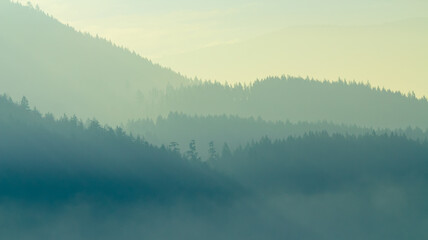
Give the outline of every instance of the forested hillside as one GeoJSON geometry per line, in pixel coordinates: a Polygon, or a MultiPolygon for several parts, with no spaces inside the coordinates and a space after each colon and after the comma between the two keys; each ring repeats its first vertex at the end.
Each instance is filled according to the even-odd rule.
{"type": "Polygon", "coordinates": [[[274,206],[278,213],[284,215],[312,233],[316,232],[312,239],[423,239],[428,237],[427,223],[428,219],[428,210],[427,206],[428,194],[427,188],[428,184],[428,143],[409,140],[402,136],[369,134],[360,137],[336,135],[332,136],[322,133],[284,140],[272,141],[266,138],[233,152],[225,152],[219,157],[213,157],[212,166],[233,176],[246,186],[263,195],[274,206]]]}
{"type": "MultiPolygon", "coordinates": [[[[25,6],[5,0],[0,0],[0,94],[0,127],[0,239],[39,240],[119,239],[236,240],[324,240],[337,239],[356,240],[401,239],[428,240],[428,100],[411,93],[396,92],[362,83],[341,80],[334,82],[295,77],[270,77],[244,85],[234,85],[190,79],[97,36],[79,32],[29,4],[25,6]]],[[[417,47],[402,43],[388,47],[406,46],[398,51],[402,53],[408,48],[418,53],[417,47]]],[[[281,34],[281,38],[272,38],[270,42],[278,44],[287,37],[281,34]]],[[[252,68],[247,59],[236,66],[252,68]]],[[[194,12],[184,11],[185,18],[193,18],[194,12]]],[[[215,10],[208,15],[229,16],[215,10]]],[[[371,50],[384,43],[373,45],[367,40],[371,50]]],[[[339,47],[335,53],[346,54],[339,47]]],[[[359,51],[346,47],[352,54],[359,51]]],[[[385,40],[391,35],[379,34],[385,40]]],[[[253,48],[247,45],[238,51],[253,48]]],[[[328,55],[329,49],[325,48],[321,51],[328,55]]],[[[270,60],[262,64],[276,64],[270,60]]],[[[351,70],[359,66],[347,65],[351,70]]],[[[411,38],[419,43],[421,39],[411,38]]]]}
{"type": "Polygon", "coordinates": [[[303,136],[274,141],[264,138],[234,150],[210,148],[208,163],[201,163],[197,152],[191,149],[182,155],[173,148],[155,147],[144,141],[127,135],[119,128],[102,127],[96,120],[83,123],[75,117],[54,118],[29,109],[26,97],[18,105],[4,95],[0,99],[0,204],[1,239],[89,239],[100,236],[104,239],[174,238],[179,239],[282,239],[286,237],[290,239],[425,239],[428,235],[426,224],[427,220],[428,150],[427,142],[410,140],[404,136],[370,133],[357,136],[321,133],[310,133],[303,136]]]}
{"type": "MultiPolygon", "coordinates": [[[[177,153],[163,148],[153,147],[149,143],[128,136],[119,128],[114,129],[100,126],[95,120],[84,124],[75,117],[56,120],[50,114],[42,115],[37,111],[28,109],[28,101],[24,98],[20,104],[15,104],[7,96],[0,96],[0,239],[90,239],[102,237],[104,239],[139,239],[144,238],[167,239],[173,237],[177,239],[199,239],[208,232],[219,238],[226,236],[245,236],[242,223],[244,214],[257,214],[257,210],[249,206],[235,207],[235,202],[247,195],[241,186],[226,176],[210,169],[206,164],[185,159],[177,153]],[[215,218],[228,215],[233,216],[234,220],[218,223],[215,218]],[[211,225],[224,229],[224,233],[217,233],[211,229],[211,225]]],[[[247,223],[257,227],[265,220],[257,218],[247,223]]],[[[254,231],[250,233],[260,237],[262,233],[254,231]]]]}
{"type": "Polygon", "coordinates": [[[71,200],[78,195],[92,195],[109,198],[116,197],[127,201],[132,197],[157,198],[164,194],[169,198],[176,194],[204,195],[212,197],[211,194],[229,195],[234,184],[221,183],[221,178],[202,164],[186,161],[178,153],[162,148],[155,147],[144,141],[129,136],[120,128],[101,127],[96,120],[84,124],[75,117],[69,118],[65,116],[60,119],[56,120],[49,114],[42,116],[38,111],[29,109],[25,97],[19,106],[5,96],[1,96],[0,101],[0,146],[1,166],[0,175],[2,176],[0,197],[17,197],[28,201],[40,198],[51,201],[64,200],[71,200]],[[25,191],[30,186],[35,186],[34,191],[25,191]],[[43,191],[43,195],[36,192],[37,189],[43,191]],[[162,186],[157,184],[162,180],[162,186]]]}
{"type": "Polygon", "coordinates": [[[339,124],[356,125],[364,127],[385,128],[406,128],[410,126],[428,129],[428,103],[426,98],[418,99],[413,93],[405,94],[384,89],[374,88],[367,84],[341,81],[336,82],[318,81],[314,80],[283,76],[283,77],[271,77],[264,80],[260,80],[246,86],[239,84],[234,86],[208,82],[179,88],[170,88],[153,96],[151,105],[145,107],[150,115],[155,117],[159,114],[167,115],[170,111],[194,115],[237,115],[243,117],[260,117],[265,120],[298,122],[303,121],[314,122],[325,121],[339,124]]]}
{"type": "Polygon", "coordinates": [[[266,121],[260,118],[243,118],[235,115],[199,116],[193,116],[177,113],[171,113],[166,117],[160,117],[155,120],[149,119],[144,119],[129,121],[126,126],[126,130],[131,133],[142,137],[151,143],[159,146],[163,145],[167,146],[172,145],[184,153],[189,149],[189,143],[194,139],[196,149],[203,158],[207,160],[210,149],[210,144],[220,151],[226,143],[229,148],[233,150],[240,146],[244,146],[248,143],[259,140],[263,137],[268,137],[271,139],[285,139],[289,137],[295,137],[302,136],[311,132],[316,133],[326,132],[331,135],[336,134],[359,136],[375,132],[376,134],[393,133],[397,135],[402,135],[415,140],[425,140],[428,136],[428,132],[419,128],[391,129],[367,128],[359,127],[355,125],[335,124],[328,122],[297,122],[293,123],[289,121],[266,121]]]}
{"type": "Polygon", "coordinates": [[[2,91],[15,98],[26,96],[44,112],[75,114],[85,118],[97,118],[101,121],[115,124],[140,115],[137,102],[144,99],[145,94],[155,88],[163,89],[167,86],[179,86],[183,84],[188,84],[190,80],[166,68],[159,66],[129,50],[115,45],[107,40],[92,36],[86,33],[81,33],[49,16],[41,11],[31,7],[26,7],[4,0],[0,0],[0,86],[2,91]]]}

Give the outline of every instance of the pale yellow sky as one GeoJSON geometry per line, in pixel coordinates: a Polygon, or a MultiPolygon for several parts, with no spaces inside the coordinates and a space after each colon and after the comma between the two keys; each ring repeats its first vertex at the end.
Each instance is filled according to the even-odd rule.
{"type": "MultiPolygon", "coordinates": [[[[131,49],[146,57],[191,77],[196,76],[205,79],[234,82],[248,82],[270,75],[278,75],[285,74],[314,77],[320,79],[337,80],[338,77],[365,82],[407,92],[413,89],[419,96],[428,94],[428,21],[428,1],[422,0],[327,0],[323,1],[311,0],[292,1],[288,0],[208,0],[204,1],[186,0],[31,0],[33,5],[39,5],[41,9],[79,30],[99,35],[131,49]],[[331,28],[318,27],[327,25],[331,28]]],[[[28,0],[19,0],[24,4],[28,0]]]]}
{"type": "Polygon", "coordinates": [[[405,92],[413,91],[419,96],[428,95],[428,21],[418,20],[396,22],[385,24],[362,26],[327,26],[291,27],[255,38],[227,45],[212,47],[174,56],[167,56],[161,59],[164,64],[184,73],[192,72],[201,77],[211,79],[214,75],[216,80],[233,82],[237,81],[246,82],[272,75],[276,76],[284,74],[294,76],[311,77],[321,80],[336,80],[340,77],[349,81],[369,82],[373,85],[384,87],[405,92]]]}

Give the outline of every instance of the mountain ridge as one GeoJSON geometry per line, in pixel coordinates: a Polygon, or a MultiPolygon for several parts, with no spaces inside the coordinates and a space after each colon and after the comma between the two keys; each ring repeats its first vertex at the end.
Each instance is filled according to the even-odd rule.
{"type": "Polygon", "coordinates": [[[51,16],[32,7],[6,1],[2,1],[0,9],[0,49],[3,53],[0,57],[0,67],[1,90],[14,98],[19,98],[25,95],[44,112],[76,114],[85,118],[96,118],[111,123],[118,123],[127,119],[131,116],[138,116],[138,107],[135,103],[138,98],[138,94],[149,92],[153,89],[162,89],[168,86],[178,86],[184,84],[189,84],[192,80],[150,61],[125,48],[120,47],[105,39],[94,37],[87,33],[78,32],[73,28],[63,24],[51,16]],[[107,103],[108,107],[101,106],[101,102],[107,103]]]}

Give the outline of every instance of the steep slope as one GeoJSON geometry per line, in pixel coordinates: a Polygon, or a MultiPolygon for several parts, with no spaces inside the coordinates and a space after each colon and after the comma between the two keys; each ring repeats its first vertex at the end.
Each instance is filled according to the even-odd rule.
{"type": "Polygon", "coordinates": [[[47,111],[55,113],[75,113],[82,117],[96,117],[104,122],[116,123],[138,115],[137,99],[139,99],[154,88],[164,88],[169,85],[176,86],[190,82],[186,78],[170,70],[154,64],[130,51],[114,45],[106,40],[93,37],[88,34],[80,33],[38,10],[1,0],[0,8],[0,90],[16,98],[25,95],[43,111],[47,111]]]}

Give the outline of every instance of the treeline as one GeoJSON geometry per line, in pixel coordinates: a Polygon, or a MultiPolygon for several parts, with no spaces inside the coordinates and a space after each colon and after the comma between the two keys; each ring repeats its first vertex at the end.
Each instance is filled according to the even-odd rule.
{"type": "Polygon", "coordinates": [[[72,201],[78,196],[99,199],[131,201],[137,199],[157,200],[178,197],[185,197],[226,198],[236,192],[237,188],[223,176],[211,170],[202,163],[188,161],[179,154],[164,148],[155,147],[140,139],[129,136],[120,128],[102,127],[96,120],[90,121],[86,124],[74,117],[69,118],[65,116],[56,121],[51,114],[42,115],[36,110],[29,110],[27,98],[23,98],[20,104],[15,104],[9,97],[1,96],[0,101],[0,199],[14,198],[29,202],[46,201],[51,202],[72,201]]]}
{"type": "Polygon", "coordinates": [[[160,91],[152,95],[152,100],[145,103],[146,113],[152,117],[156,117],[158,113],[166,116],[170,111],[179,112],[191,115],[237,115],[241,117],[261,117],[266,120],[275,121],[284,121],[288,120],[293,122],[304,121],[314,122],[325,121],[338,124],[357,125],[366,127],[385,128],[394,128],[419,127],[424,129],[428,128],[428,103],[425,98],[419,99],[412,93],[405,95],[401,93],[379,88],[374,88],[367,84],[343,81],[331,82],[283,76],[284,77],[272,77],[257,81],[247,86],[239,84],[233,85],[206,82],[189,86],[174,88],[168,88],[165,92],[160,91]]]}
{"type": "Polygon", "coordinates": [[[291,136],[294,137],[302,136],[311,132],[328,132],[330,135],[337,134],[359,136],[375,132],[376,134],[393,133],[397,135],[404,135],[410,139],[419,140],[425,140],[428,136],[428,131],[417,128],[408,127],[404,129],[394,129],[396,130],[359,127],[355,125],[335,124],[328,122],[317,122],[313,123],[305,122],[300,122],[292,123],[289,121],[266,121],[260,118],[243,118],[238,116],[224,115],[215,116],[211,115],[205,116],[192,116],[180,113],[171,113],[166,117],[159,117],[155,120],[149,119],[144,119],[129,121],[126,126],[125,129],[135,135],[143,137],[146,141],[159,146],[163,145],[168,146],[173,143],[173,149],[179,149],[183,153],[189,150],[188,144],[194,139],[197,151],[203,159],[208,159],[210,142],[213,142],[215,148],[220,151],[226,143],[229,148],[233,150],[240,146],[244,146],[248,143],[259,140],[263,137],[268,137],[273,140],[278,139],[285,139],[291,136]]]}
{"type": "Polygon", "coordinates": [[[252,185],[263,191],[267,190],[282,191],[290,193],[295,191],[314,194],[320,192],[350,190],[355,187],[362,187],[363,182],[367,183],[378,181],[389,183],[407,181],[421,181],[428,184],[428,141],[416,141],[394,134],[382,134],[370,133],[359,136],[346,136],[339,134],[331,135],[325,132],[311,133],[298,137],[291,137],[280,140],[272,140],[266,137],[258,141],[248,144],[233,151],[223,150],[221,154],[217,154],[217,160],[209,163],[217,168],[239,178],[248,185],[252,185]]]}

